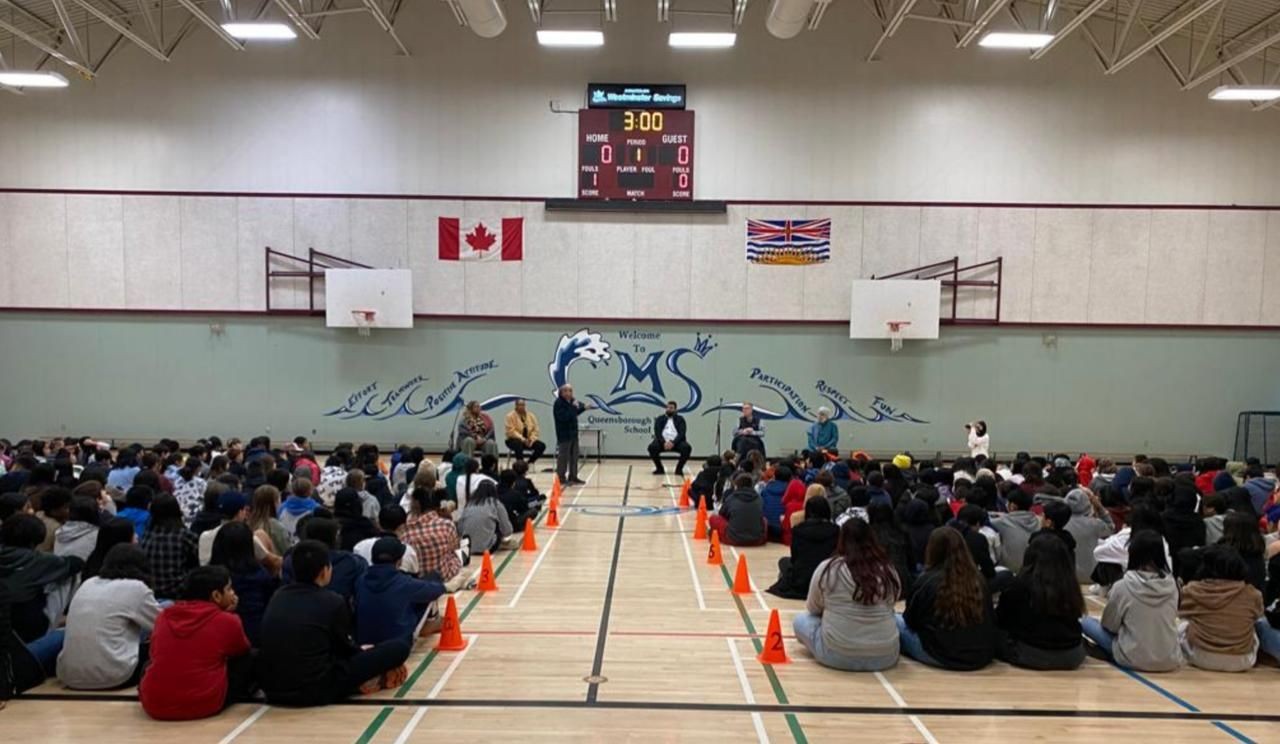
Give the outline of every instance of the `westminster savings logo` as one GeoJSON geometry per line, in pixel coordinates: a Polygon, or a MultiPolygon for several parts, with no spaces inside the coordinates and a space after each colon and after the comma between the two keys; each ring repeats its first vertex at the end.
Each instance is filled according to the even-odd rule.
{"type": "MultiPolygon", "coordinates": [[[[564,334],[558,340],[547,368],[551,384],[550,399],[523,393],[505,392],[480,401],[483,410],[505,407],[520,399],[549,406],[557,389],[568,382],[571,367],[582,361],[596,367],[616,361],[619,372],[617,381],[606,395],[591,393],[585,395],[602,413],[621,417],[619,406],[636,403],[663,409],[668,396],[662,369],[687,386],[688,394],[680,410],[687,413],[701,406],[703,395],[700,387],[682,366],[691,360],[702,360],[716,348],[710,337],[697,334],[691,347],[652,351],[642,342],[660,340],[660,332],[620,331],[617,338],[630,342],[627,348],[615,347],[599,333],[583,328],[572,334],[564,334]],[[632,389],[641,385],[648,389],[632,389]]],[[[383,421],[399,417],[412,417],[425,421],[453,414],[464,406],[469,387],[499,369],[499,363],[492,359],[452,371],[445,379],[434,381],[423,373],[388,388],[376,380],[348,394],[343,402],[322,415],[343,420],[368,419],[383,421]]],[[[617,420],[602,420],[598,423],[617,423],[617,420]]]]}
{"type": "MultiPolygon", "coordinates": [[[[760,403],[753,401],[728,402],[709,408],[703,415],[719,411],[738,411],[745,402],[752,402],[755,413],[765,420],[795,420],[809,422],[817,420],[816,408],[809,405],[800,391],[781,378],[756,367],[750,371],[749,380],[755,382],[757,386],[779,397],[779,403],[760,403]]],[[[876,395],[868,405],[859,406],[825,380],[818,380],[813,388],[832,410],[831,421],[844,420],[859,423],[906,423],[925,424],[930,422],[918,418],[909,413],[889,404],[885,398],[876,395]]]]}

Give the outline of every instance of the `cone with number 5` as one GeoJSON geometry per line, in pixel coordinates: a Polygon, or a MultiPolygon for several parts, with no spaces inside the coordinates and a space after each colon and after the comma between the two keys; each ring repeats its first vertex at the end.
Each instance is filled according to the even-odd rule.
{"type": "Polygon", "coordinates": [[[773,609],[771,613],[767,631],[762,650],[757,659],[761,664],[783,664],[791,662],[786,652],[784,638],[782,633],[779,613],[777,609],[773,609]]]}

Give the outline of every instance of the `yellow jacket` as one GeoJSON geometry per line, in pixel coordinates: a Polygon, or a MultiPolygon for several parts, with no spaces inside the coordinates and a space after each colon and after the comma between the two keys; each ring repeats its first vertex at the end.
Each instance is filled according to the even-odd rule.
{"type": "Polygon", "coordinates": [[[540,440],[539,424],[535,415],[530,411],[526,411],[523,423],[517,412],[513,410],[505,416],[505,438],[525,439],[523,432],[526,425],[528,429],[527,438],[531,440],[540,440]]]}

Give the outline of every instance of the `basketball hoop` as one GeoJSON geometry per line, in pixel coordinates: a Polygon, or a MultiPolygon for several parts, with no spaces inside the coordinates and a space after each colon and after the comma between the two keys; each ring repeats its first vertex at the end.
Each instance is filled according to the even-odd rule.
{"type": "Polygon", "coordinates": [[[894,352],[901,350],[903,344],[902,329],[907,326],[911,325],[911,321],[887,321],[886,325],[888,329],[891,342],[891,351],[894,352]]]}
{"type": "Polygon", "coordinates": [[[360,336],[370,336],[372,326],[376,319],[377,311],[372,309],[354,309],[350,311],[355,322],[360,336]]]}

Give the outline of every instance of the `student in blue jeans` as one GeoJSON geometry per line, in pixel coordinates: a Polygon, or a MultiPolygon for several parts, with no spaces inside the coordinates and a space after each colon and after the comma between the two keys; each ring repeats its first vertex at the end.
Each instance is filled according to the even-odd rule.
{"type": "Polygon", "coordinates": [[[917,661],[931,666],[958,671],[973,671],[987,666],[995,656],[997,636],[990,597],[987,586],[959,532],[949,527],[939,527],[931,533],[925,551],[925,571],[917,578],[903,614],[895,616],[900,634],[901,651],[917,661]]]}

